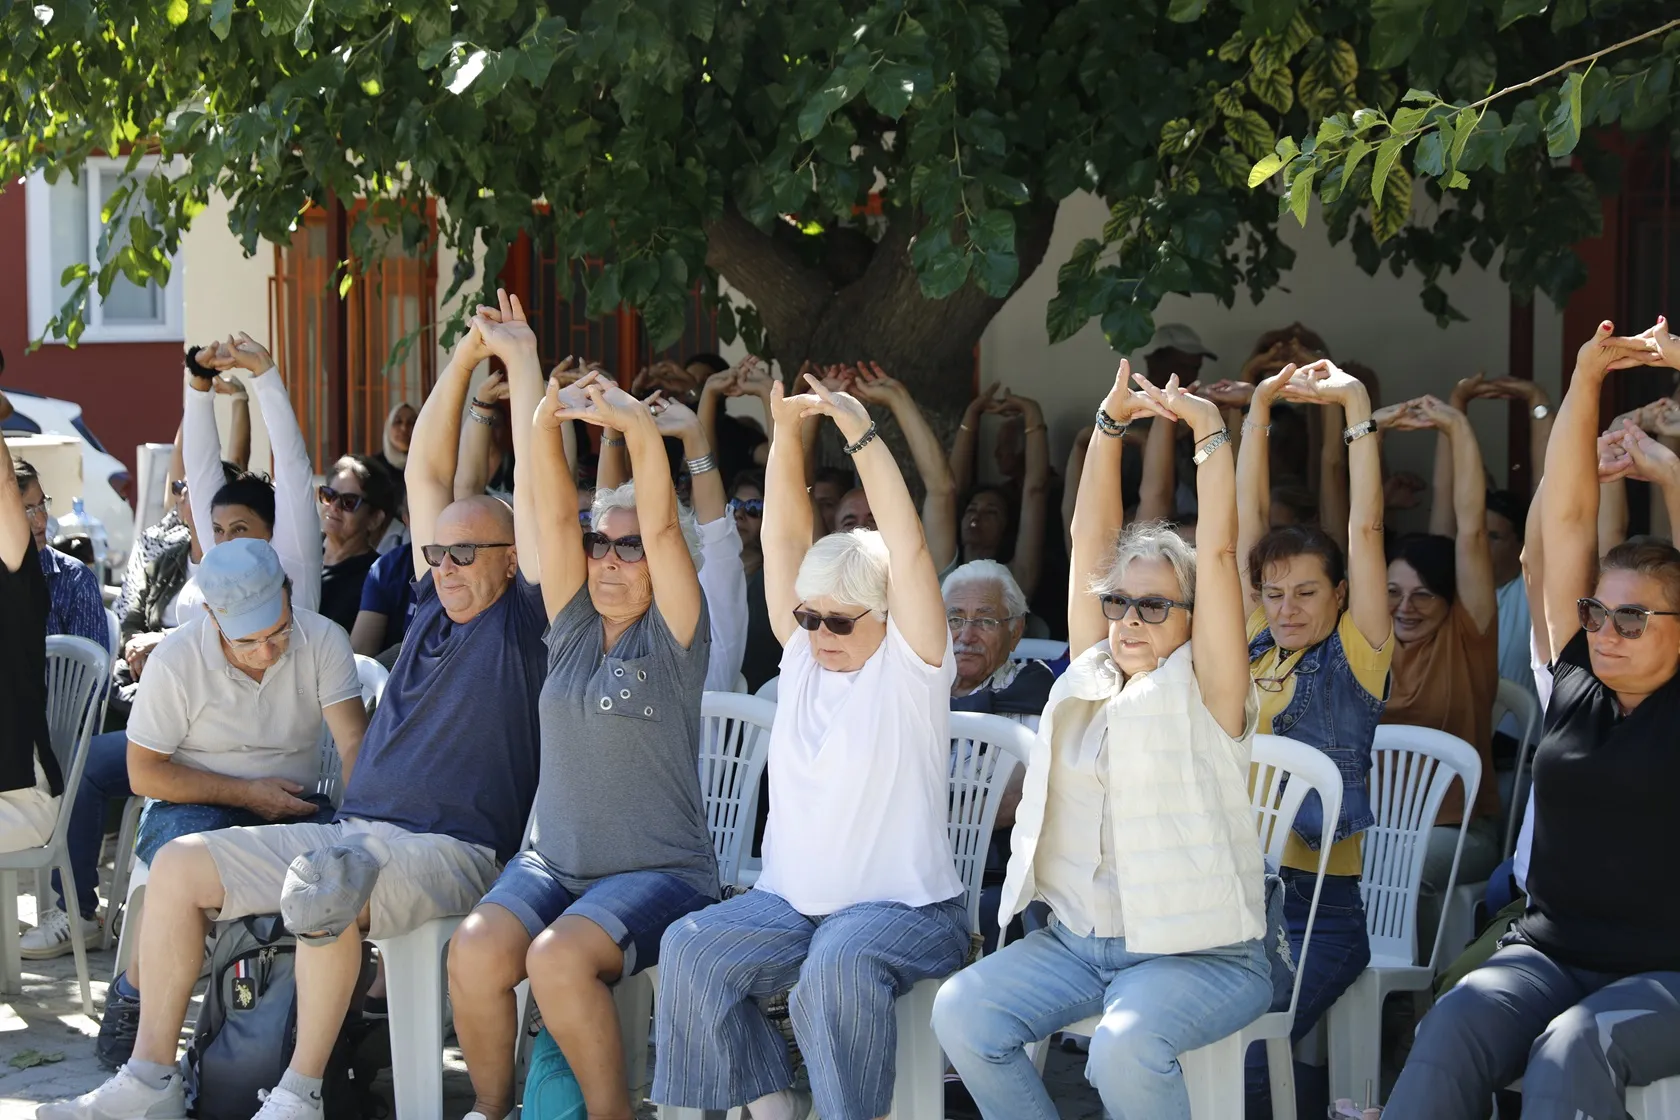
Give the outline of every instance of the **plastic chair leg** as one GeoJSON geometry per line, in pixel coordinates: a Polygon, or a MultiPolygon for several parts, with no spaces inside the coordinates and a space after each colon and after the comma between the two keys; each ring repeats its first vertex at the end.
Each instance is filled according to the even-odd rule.
{"type": "Polygon", "coordinates": [[[647,1072],[647,1058],[657,969],[650,969],[641,973],[621,980],[614,985],[612,990],[618,1021],[627,1082],[633,1102],[640,1102],[649,1086],[647,1072]]]}
{"type": "Polygon", "coordinates": [[[931,1024],[931,1015],[935,998],[944,980],[933,979],[917,982],[911,990],[895,1002],[897,1026],[896,1075],[891,1120],[942,1120],[944,1113],[943,1083],[944,1057],[931,1024]]]}
{"type": "Polygon", "coordinates": [[[1240,1031],[1200,1049],[1180,1055],[1180,1062],[1188,1092],[1192,1120],[1228,1120],[1243,1116],[1245,1104],[1244,1051],[1240,1031]]]}
{"type": "Polygon", "coordinates": [[[1363,1104],[1369,1084],[1373,1096],[1380,1091],[1381,1065],[1381,1002],[1375,974],[1367,968],[1332,1006],[1326,1017],[1328,1029],[1329,1081],[1330,1100],[1350,1099],[1363,1104]]]}
{"type": "Polygon", "coordinates": [[[1680,1077],[1672,1077],[1644,1086],[1630,1088],[1626,1095],[1626,1108],[1632,1120],[1680,1120],[1680,1077]]]}
{"type": "MultiPolygon", "coordinates": [[[[95,1017],[91,994],[89,966],[79,907],[72,902],[67,911],[74,958],[81,993],[83,1013],[91,1019],[95,1017]]],[[[77,888],[67,851],[61,850],[64,858],[58,867],[67,901],[77,899],[77,888]]]]}
{"type": "Polygon", "coordinates": [[[1276,1039],[1267,1039],[1265,1043],[1268,1065],[1273,1120],[1297,1120],[1296,1095],[1293,1066],[1294,1062],[1293,1048],[1288,1038],[1276,1039]]]}
{"type": "Polygon", "coordinates": [[[17,896],[19,887],[18,873],[14,871],[0,871],[0,993],[11,995],[22,995],[20,934],[18,928],[17,896]]]}
{"type": "Polygon", "coordinates": [[[130,878],[135,862],[133,858],[140,814],[144,806],[144,798],[131,797],[125,805],[113,859],[114,869],[101,948],[108,951],[112,945],[117,900],[123,900],[124,911],[123,924],[126,933],[128,921],[126,902],[130,892],[130,878]]]}
{"type": "Polygon", "coordinates": [[[393,1083],[397,1120],[442,1120],[442,1011],[444,992],[442,953],[460,918],[436,919],[407,934],[376,943],[385,962],[389,1000],[393,1083]]]}
{"type": "Polygon", "coordinates": [[[149,869],[147,865],[135,862],[127,880],[122,910],[122,928],[117,943],[112,975],[113,981],[127,970],[140,933],[149,869]]]}

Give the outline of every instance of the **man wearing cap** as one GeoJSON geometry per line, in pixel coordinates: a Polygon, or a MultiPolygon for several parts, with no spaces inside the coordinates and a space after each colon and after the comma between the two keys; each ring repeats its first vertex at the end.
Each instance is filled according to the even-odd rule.
{"type": "MultiPolygon", "coordinates": [[[[264,540],[240,537],[207,551],[195,577],[206,601],[204,612],[169,634],[155,648],[137,692],[126,732],[130,785],[135,794],[150,798],[138,831],[135,859],[150,866],[161,847],[178,837],[232,827],[295,820],[330,821],[333,804],[322,783],[321,739],[323,720],[331,732],[344,776],[351,774],[367,721],[354,659],[346,633],[329,619],[291,604],[290,587],[274,548],[264,540]]],[[[129,1058],[138,1028],[141,942],[108,995],[97,1051],[101,1063],[114,1070],[129,1058]]]]}
{"type": "Polygon", "coordinates": [[[1177,374],[1181,384],[1186,385],[1199,379],[1203,360],[1218,357],[1203,342],[1190,326],[1179,322],[1160,325],[1144,351],[1145,363],[1149,378],[1155,385],[1163,385],[1170,376],[1177,374]]]}
{"type": "Polygon", "coordinates": [[[182,1078],[175,1064],[179,1035],[201,967],[208,921],[279,912],[298,939],[296,1043],[286,1072],[254,1120],[321,1120],[323,1076],[361,970],[363,935],[378,941],[402,935],[435,918],[467,914],[520,846],[536,785],[538,755],[537,700],[546,672],[546,614],[536,582],[535,507],[526,476],[531,423],[544,387],[535,339],[517,302],[499,294],[499,308],[480,308],[415,422],[406,469],[417,609],[368,730],[335,821],[230,828],[175,840],[161,850],[153,864],[140,938],[147,958],[142,1012],[132,1057],[111,1081],[74,1101],[40,1106],[36,1120],[177,1120],[185,1115],[182,1078]],[[461,418],[473,369],[494,354],[507,367],[514,423],[515,509],[483,495],[451,503],[461,418]]]}

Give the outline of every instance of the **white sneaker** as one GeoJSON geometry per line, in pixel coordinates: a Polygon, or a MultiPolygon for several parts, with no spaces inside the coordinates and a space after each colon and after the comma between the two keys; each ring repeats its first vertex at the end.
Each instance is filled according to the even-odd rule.
{"type": "Polygon", "coordinates": [[[310,1101],[286,1089],[277,1087],[265,1092],[259,1091],[259,1098],[263,1103],[260,1109],[251,1120],[320,1120],[323,1114],[320,1100],[310,1101]]]}
{"type": "MultiPolygon", "coordinates": [[[[28,960],[47,960],[73,952],[69,915],[63,910],[55,907],[45,911],[38,925],[24,933],[20,940],[20,956],[28,960]]],[[[82,928],[84,946],[90,949],[97,947],[102,935],[102,927],[96,918],[91,920],[83,919],[82,928]]]]}
{"type": "Polygon", "coordinates": [[[164,1089],[149,1088],[124,1068],[103,1085],[70,1101],[44,1104],[36,1108],[36,1120],[186,1120],[182,1077],[178,1074],[172,1074],[164,1089]]]}

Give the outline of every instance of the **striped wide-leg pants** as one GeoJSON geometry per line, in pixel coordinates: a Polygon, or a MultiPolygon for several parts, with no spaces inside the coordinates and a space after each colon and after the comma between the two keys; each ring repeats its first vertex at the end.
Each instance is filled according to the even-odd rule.
{"type": "Polygon", "coordinates": [[[789,1005],[796,1040],[807,1066],[816,1110],[826,1120],[873,1120],[891,1110],[896,1042],[894,1000],[921,979],[948,976],[964,964],[970,941],[966,908],[960,898],[917,908],[895,903],[864,903],[818,918],[803,916],[777,895],[755,890],[686,916],[668,928],[662,942],[656,1017],[654,1101],[672,1106],[724,1110],[789,1087],[792,1073],[784,1040],[756,1001],[793,989],[789,1005]]]}

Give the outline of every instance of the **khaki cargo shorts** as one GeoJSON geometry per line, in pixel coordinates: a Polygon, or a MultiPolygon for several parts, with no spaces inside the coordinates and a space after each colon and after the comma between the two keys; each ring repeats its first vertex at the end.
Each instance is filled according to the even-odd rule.
{"type": "Polygon", "coordinates": [[[445,835],[413,833],[389,823],[352,818],[329,824],[279,824],[218,830],[200,835],[215,864],[224,890],[223,906],[211,919],[225,921],[253,915],[277,913],[287,869],[298,856],[339,844],[363,847],[380,864],[380,874],[369,901],[370,919],[369,939],[381,940],[405,934],[436,918],[465,915],[473,909],[496,879],[499,867],[492,851],[445,835]]]}

